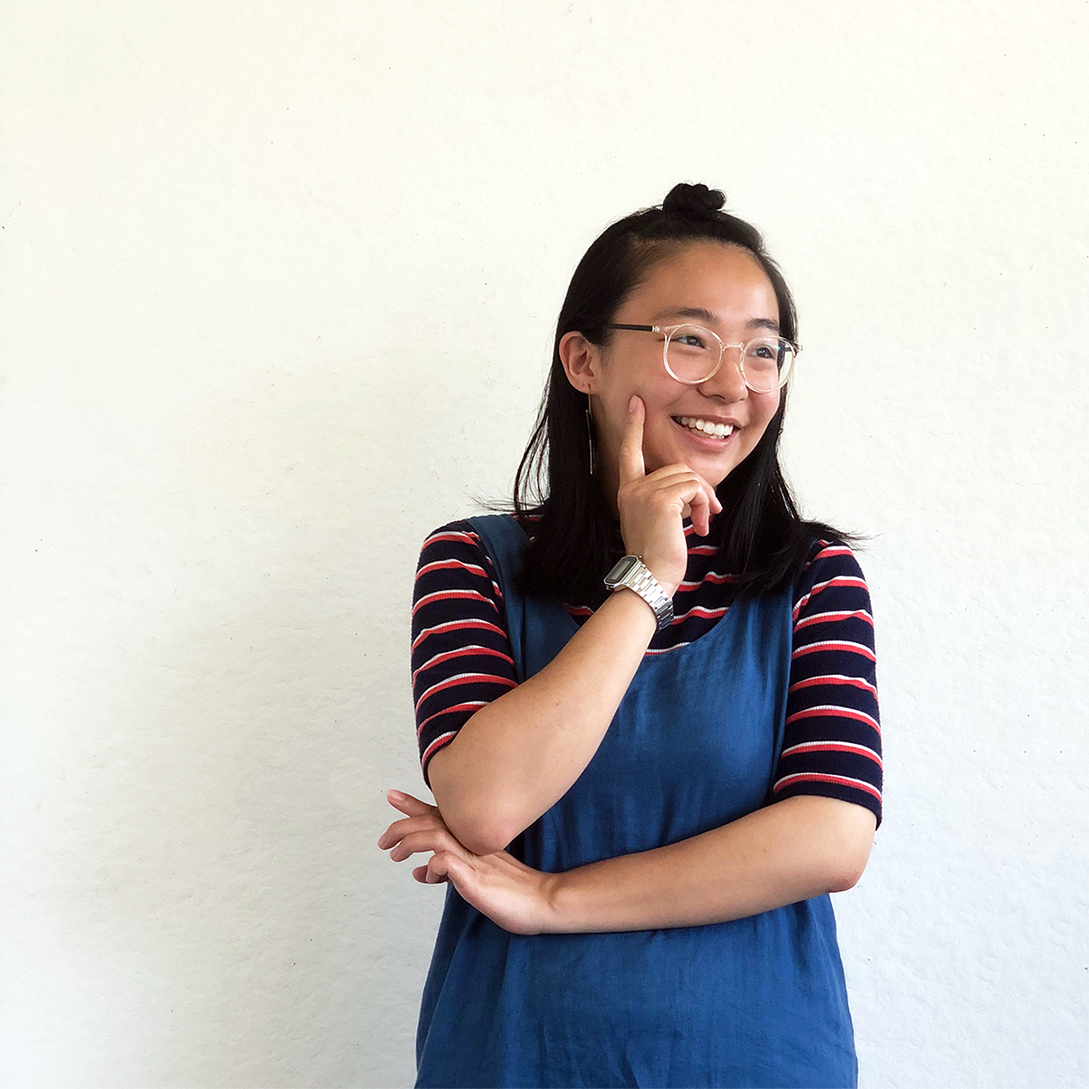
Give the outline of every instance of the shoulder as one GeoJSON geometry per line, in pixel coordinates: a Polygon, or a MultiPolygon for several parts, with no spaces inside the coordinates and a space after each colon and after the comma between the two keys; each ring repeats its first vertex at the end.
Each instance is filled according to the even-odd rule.
{"type": "Polygon", "coordinates": [[[414,610],[418,611],[423,605],[448,604],[451,598],[482,597],[491,600],[501,598],[494,565],[480,537],[468,520],[460,520],[440,526],[426,537],[421,548],[414,584],[414,610]]]}
{"type": "Polygon", "coordinates": [[[533,540],[538,519],[531,516],[520,521],[511,514],[490,514],[451,522],[437,528],[426,537],[421,548],[421,566],[425,556],[428,562],[443,556],[471,555],[489,558],[488,538],[496,539],[513,538],[519,541],[533,540]]]}
{"type": "Polygon", "coordinates": [[[461,554],[484,554],[484,548],[479,535],[468,519],[450,522],[437,528],[427,535],[421,547],[421,568],[426,560],[461,554]]]}
{"type": "Polygon", "coordinates": [[[868,586],[855,550],[844,541],[834,538],[819,538],[812,541],[803,563],[794,581],[794,599],[796,607],[803,607],[816,595],[858,597],[869,597],[868,586]]]}

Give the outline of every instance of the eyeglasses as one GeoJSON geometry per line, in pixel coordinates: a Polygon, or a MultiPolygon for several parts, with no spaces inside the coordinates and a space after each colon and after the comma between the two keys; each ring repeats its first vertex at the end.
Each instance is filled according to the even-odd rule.
{"type": "Polygon", "coordinates": [[[726,348],[740,348],[738,367],[746,386],[755,393],[771,392],[782,388],[787,382],[800,346],[781,337],[760,337],[743,344],[725,344],[713,331],[701,326],[690,324],[671,326],[620,324],[611,323],[604,326],[610,329],[652,332],[664,335],[663,362],[669,375],[682,384],[697,385],[709,381],[720,369],[726,348]]]}

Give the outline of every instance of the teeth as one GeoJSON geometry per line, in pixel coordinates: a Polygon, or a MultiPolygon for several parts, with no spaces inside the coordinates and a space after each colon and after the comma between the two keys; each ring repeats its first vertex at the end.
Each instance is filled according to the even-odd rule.
{"type": "Polygon", "coordinates": [[[690,429],[699,431],[713,437],[723,438],[731,434],[734,429],[731,425],[720,423],[716,424],[698,417],[679,417],[679,422],[684,426],[690,429]]]}

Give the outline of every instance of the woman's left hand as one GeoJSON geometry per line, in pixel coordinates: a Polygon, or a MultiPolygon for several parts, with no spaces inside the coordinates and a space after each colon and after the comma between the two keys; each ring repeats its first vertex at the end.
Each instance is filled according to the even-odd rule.
{"type": "Polygon", "coordinates": [[[390,804],[408,817],[391,824],[378,840],[378,847],[389,850],[392,861],[402,861],[417,853],[433,852],[427,864],[413,869],[413,878],[422,883],[439,883],[449,880],[464,899],[504,929],[515,934],[529,935],[556,930],[551,902],[557,876],[530,869],[505,851],[482,856],[468,851],[448,830],[437,808],[409,795],[390,790],[388,797],[390,804]]]}

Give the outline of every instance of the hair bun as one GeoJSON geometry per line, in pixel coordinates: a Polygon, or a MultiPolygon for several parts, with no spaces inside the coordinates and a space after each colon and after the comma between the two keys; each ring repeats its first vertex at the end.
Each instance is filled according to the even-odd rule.
{"type": "Polygon", "coordinates": [[[712,217],[721,210],[725,202],[725,193],[702,184],[680,183],[673,187],[662,202],[662,211],[668,215],[704,218],[712,217]]]}

